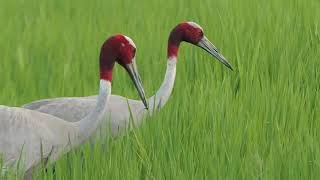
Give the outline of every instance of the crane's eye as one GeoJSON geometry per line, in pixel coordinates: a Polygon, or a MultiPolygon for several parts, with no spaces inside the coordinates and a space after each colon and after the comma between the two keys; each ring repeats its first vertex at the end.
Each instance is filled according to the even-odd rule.
{"type": "Polygon", "coordinates": [[[204,37],[202,36],[204,35],[202,31],[200,31],[199,34],[200,37],[204,37]]]}

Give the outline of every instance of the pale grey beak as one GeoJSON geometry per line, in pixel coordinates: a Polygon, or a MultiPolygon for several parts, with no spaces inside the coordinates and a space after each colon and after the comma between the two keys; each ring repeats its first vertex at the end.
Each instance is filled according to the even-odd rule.
{"type": "Polygon", "coordinates": [[[134,59],[133,62],[129,64],[126,64],[125,67],[129,74],[132,80],[133,81],[136,88],[143,103],[146,109],[148,109],[148,105],[146,99],[145,93],[144,90],[139,73],[138,72],[136,64],[134,59]]]}
{"type": "Polygon", "coordinates": [[[200,41],[198,44],[199,48],[200,47],[212,55],[217,59],[223,64],[232,70],[233,70],[232,66],[231,65],[226,59],[218,50],[208,39],[204,36],[200,41]]]}

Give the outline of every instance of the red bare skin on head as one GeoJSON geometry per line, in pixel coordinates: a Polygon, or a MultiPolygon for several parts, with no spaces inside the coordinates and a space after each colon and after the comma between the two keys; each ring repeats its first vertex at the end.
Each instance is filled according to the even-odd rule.
{"type": "Polygon", "coordinates": [[[184,22],[179,24],[171,31],[168,42],[168,47],[167,54],[168,58],[175,57],[179,56],[178,55],[179,47],[181,42],[183,41],[188,42],[195,45],[201,40],[203,36],[203,32],[200,28],[193,26],[186,22],[184,22]]]}
{"type": "Polygon", "coordinates": [[[125,37],[125,36],[119,34],[111,37],[105,41],[101,48],[100,57],[100,79],[102,79],[107,80],[111,82],[112,80],[112,70],[115,63],[116,62],[123,66],[127,64],[130,64],[135,56],[135,52],[136,50],[125,37]]]}

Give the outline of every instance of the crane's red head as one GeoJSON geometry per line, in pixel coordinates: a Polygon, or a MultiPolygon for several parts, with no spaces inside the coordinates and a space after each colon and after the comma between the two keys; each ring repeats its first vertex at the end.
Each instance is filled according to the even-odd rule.
{"type": "Polygon", "coordinates": [[[118,34],[111,37],[105,41],[101,48],[100,57],[100,79],[109,80],[107,81],[112,81],[112,69],[114,65],[115,61],[116,62],[124,67],[128,64],[134,63],[133,62],[135,58],[136,47],[132,40],[128,37],[120,34],[118,34]]]}
{"type": "Polygon", "coordinates": [[[197,45],[201,40],[204,36],[203,29],[197,24],[193,22],[185,22],[178,24],[171,32],[169,37],[168,52],[168,57],[177,57],[179,45],[180,45],[180,42],[184,41],[192,44],[197,45]]]}
{"type": "Polygon", "coordinates": [[[171,60],[176,59],[178,52],[180,43],[183,41],[190,43],[199,47],[205,50],[219,61],[232,70],[232,66],[213,44],[207,39],[204,35],[203,29],[197,24],[193,22],[184,22],[179,24],[171,31],[168,42],[168,59],[171,60]]]}
{"type": "Polygon", "coordinates": [[[146,99],[145,94],[139,74],[135,63],[135,59],[136,47],[133,41],[129,37],[119,34],[118,34],[111,37],[105,41],[101,48],[100,59],[100,79],[105,80],[111,82],[112,80],[112,73],[113,67],[116,62],[126,69],[126,70],[134,84],[137,90],[142,101],[148,110],[148,105],[146,99]]]}

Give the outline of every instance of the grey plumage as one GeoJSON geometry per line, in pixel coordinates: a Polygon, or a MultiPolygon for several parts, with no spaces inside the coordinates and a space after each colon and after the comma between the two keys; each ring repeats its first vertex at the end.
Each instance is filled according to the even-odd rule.
{"type": "MultiPolygon", "coordinates": [[[[107,127],[111,129],[111,134],[114,138],[119,135],[128,128],[131,120],[138,126],[147,115],[151,115],[155,112],[161,109],[166,103],[171,95],[174,84],[176,72],[176,59],[170,59],[167,63],[167,68],[164,80],[160,88],[155,95],[148,99],[149,111],[145,109],[144,105],[141,101],[130,99],[121,96],[115,95],[111,95],[107,106],[107,113],[103,124],[107,123],[107,127]],[[130,107],[129,109],[128,104],[130,107]]],[[[90,96],[86,97],[70,97],[50,99],[46,99],[33,102],[22,106],[24,108],[33,110],[53,115],[63,119],[67,121],[72,122],[78,121],[78,119],[86,115],[93,108],[96,101],[96,96],[90,96]]]]}

